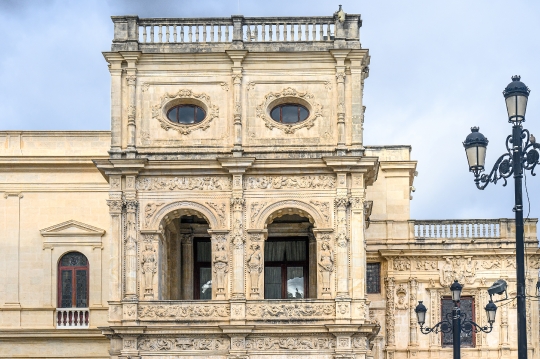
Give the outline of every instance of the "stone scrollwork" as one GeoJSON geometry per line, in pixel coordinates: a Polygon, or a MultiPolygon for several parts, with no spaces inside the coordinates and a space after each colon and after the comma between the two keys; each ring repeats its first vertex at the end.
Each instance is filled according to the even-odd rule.
{"type": "Polygon", "coordinates": [[[310,203],[316,206],[319,210],[326,222],[328,222],[330,218],[330,203],[328,202],[326,202],[311,200],[310,203]]]}
{"type": "Polygon", "coordinates": [[[206,202],[207,205],[212,208],[217,215],[222,226],[225,226],[226,222],[226,218],[225,214],[226,208],[226,204],[224,203],[220,203],[220,204],[213,202],[206,202]]]}
{"type": "Polygon", "coordinates": [[[250,219],[251,217],[251,223],[253,223],[256,221],[257,217],[262,209],[266,206],[266,203],[263,203],[255,202],[251,204],[251,214],[250,219]]]}
{"type": "Polygon", "coordinates": [[[411,266],[410,260],[408,258],[404,257],[396,257],[393,261],[393,266],[394,270],[402,271],[409,270],[410,270],[411,266]]]}
{"type": "Polygon", "coordinates": [[[226,320],[230,315],[230,308],[228,304],[193,304],[189,303],[185,304],[164,304],[139,304],[138,311],[138,316],[140,320],[162,321],[172,321],[185,319],[188,320],[193,319],[216,320],[226,320]]]}
{"type": "Polygon", "coordinates": [[[145,217],[145,222],[144,220],[145,226],[145,227],[149,227],[148,226],[152,217],[155,213],[157,209],[163,205],[165,204],[163,203],[147,203],[144,209],[145,217]]]}
{"type": "Polygon", "coordinates": [[[155,351],[183,351],[187,350],[192,351],[204,351],[227,350],[230,348],[230,341],[226,338],[214,338],[202,337],[198,338],[180,337],[177,338],[163,337],[157,338],[145,338],[140,340],[138,344],[138,349],[142,351],[152,352],[155,351]]]}
{"type": "Polygon", "coordinates": [[[314,95],[307,92],[300,92],[290,87],[288,87],[279,92],[272,92],[266,95],[264,101],[257,107],[256,112],[257,117],[263,120],[269,129],[277,128],[288,134],[292,134],[296,131],[302,128],[313,128],[314,122],[317,118],[322,117],[322,106],[313,100],[314,95]],[[309,116],[304,121],[292,124],[284,124],[273,120],[270,115],[271,108],[284,103],[297,103],[306,107],[309,111],[309,116]]]}
{"type": "Polygon", "coordinates": [[[458,280],[461,283],[471,284],[475,282],[476,278],[477,262],[472,260],[472,256],[463,256],[465,257],[457,256],[454,257],[450,256],[445,257],[445,262],[440,270],[440,283],[444,286],[450,286],[454,280],[458,280]]]}
{"type": "Polygon", "coordinates": [[[137,180],[137,190],[142,191],[169,190],[167,191],[182,190],[203,190],[207,191],[220,190],[231,190],[231,180],[225,177],[139,177],[137,180]]]}
{"type": "Polygon", "coordinates": [[[246,339],[246,349],[255,350],[309,350],[334,349],[336,346],[336,339],[332,338],[309,336],[301,336],[297,337],[285,336],[267,336],[263,337],[250,337],[246,339]]]}
{"type": "Polygon", "coordinates": [[[409,307],[406,301],[406,296],[407,292],[406,287],[402,284],[401,284],[397,287],[396,291],[397,299],[397,303],[395,304],[395,308],[399,310],[405,310],[409,308],[409,307]]]}
{"type": "Polygon", "coordinates": [[[312,176],[248,176],[244,181],[244,189],[334,189],[336,185],[335,176],[329,175],[316,175],[312,176]]]}
{"type": "Polygon", "coordinates": [[[196,130],[206,130],[210,125],[211,121],[219,116],[219,109],[216,105],[212,105],[210,97],[206,94],[202,93],[196,93],[188,89],[181,89],[176,93],[166,93],[161,99],[160,103],[152,107],[152,117],[160,122],[162,128],[166,130],[173,129],[181,134],[186,135],[196,130]],[[186,125],[172,122],[167,117],[167,112],[173,107],[181,104],[191,104],[199,106],[205,110],[206,116],[204,120],[196,124],[186,125]]]}
{"type": "Polygon", "coordinates": [[[263,319],[290,319],[295,318],[300,320],[305,319],[313,319],[317,317],[334,317],[336,313],[335,308],[335,304],[316,304],[299,303],[295,304],[247,304],[247,314],[251,317],[259,317],[263,319]]]}

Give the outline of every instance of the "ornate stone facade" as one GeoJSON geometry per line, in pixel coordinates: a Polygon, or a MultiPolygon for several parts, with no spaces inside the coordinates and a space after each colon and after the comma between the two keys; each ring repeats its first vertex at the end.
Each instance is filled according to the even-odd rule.
{"type": "MultiPolygon", "coordinates": [[[[428,304],[430,323],[440,318],[440,302],[454,278],[465,284],[465,294],[474,297],[478,322],[487,298],[485,290],[497,277],[507,278],[513,291],[515,267],[511,243],[512,221],[411,221],[409,213],[410,192],[416,168],[408,146],[365,146],[363,139],[363,85],[369,73],[369,53],[359,45],[360,16],[339,11],[331,17],[281,18],[276,26],[274,18],[142,19],[135,16],[113,17],[115,32],[111,50],[104,53],[111,75],[111,132],[0,132],[0,156],[7,159],[9,176],[0,177],[4,205],[0,206],[2,271],[0,278],[0,339],[0,353],[7,357],[146,359],[159,358],[265,359],[269,358],[342,359],[391,359],[444,357],[439,336],[419,336],[413,309],[419,299],[428,304]],[[275,121],[270,111],[285,104],[301,105],[309,114],[302,122],[275,121]],[[198,123],[170,122],[169,111],[178,106],[199,107],[205,115],[198,123]],[[366,293],[367,263],[380,262],[380,293],[366,293]],[[62,256],[74,252],[84,255],[88,266],[63,268],[62,256]]],[[[494,336],[476,335],[476,347],[468,349],[468,357],[515,357],[513,330],[516,309],[509,305],[501,313],[494,336]]],[[[535,219],[527,222],[529,274],[540,267],[535,219]]],[[[538,358],[538,307],[528,305],[531,354],[538,358]]]]}

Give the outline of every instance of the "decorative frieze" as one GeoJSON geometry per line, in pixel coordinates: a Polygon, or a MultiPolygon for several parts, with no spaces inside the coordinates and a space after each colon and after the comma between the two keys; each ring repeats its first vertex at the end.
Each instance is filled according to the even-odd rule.
{"type": "Polygon", "coordinates": [[[226,225],[226,204],[224,203],[206,202],[207,205],[213,209],[217,216],[221,225],[224,226],[226,225]]]}
{"type": "Polygon", "coordinates": [[[157,338],[146,338],[139,340],[138,349],[142,351],[152,352],[157,351],[204,351],[227,350],[230,348],[230,340],[226,338],[196,337],[198,338],[182,337],[159,337],[157,338]]]}
{"type": "Polygon", "coordinates": [[[225,319],[230,316],[230,308],[228,304],[192,304],[194,303],[176,304],[161,303],[159,304],[150,304],[140,303],[138,309],[138,316],[139,320],[159,321],[170,321],[186,319],[199,319],[214,320],[225,319]]]}
{"type": "Polygon", "coordinates": [[[310,203],[316,206],[319,210],[319,211],[326,222],[328,222],[330,218],[330,203],[328,202],[319,201],[311,200],[310,203]]]}
{"type": "Polygon", "coordinates": [[[157,209],[164,205],[164,203],[147,203],[144,210],[145,220],[144,218],[145,228],[146,226],[147,228],[151,221],[151,219],[155,213],[157,209]]]}
{"type": "Polygon", "coordinates": [[[156,191],[193,190],[206,190],[204,191],[221,190],[223,191],[231,189],[231,179],[224,177],[139,177],[137,180],[137,190],[142,191],[156,191]]]}
{"type": "Polygon", "coordinates": [[[244,189],[323,189],[334,189],[336,185],[335,177],[330,175],[316,175],[314,176],[247,176],[244,181],[244,189]]]}
{"type": "Polygon", "coordinates": [[[315,304],[307,303],[285,304],[266,304],[259,303],[255,304],[247,304],[247,315],[251,317],[257,317],[263,319],[290,319],[294,318],[301,319],[329,318],[335,316],[335,304],[315,304]]]}
{"type": "Polygon", "coordinates": [[[334,349],[336,346],[336,339],[329,337],[301,336],[296,337],[292,336],[265,336],[263,337],[248,337],[245,341],[245,348],[251,350],[319,350],[334,349]]]}

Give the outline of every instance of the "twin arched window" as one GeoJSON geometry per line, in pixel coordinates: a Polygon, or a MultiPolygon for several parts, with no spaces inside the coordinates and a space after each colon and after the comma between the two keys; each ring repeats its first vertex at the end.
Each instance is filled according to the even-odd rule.
{"type": "Polygon", "coordinates": [[[88,308],[89,279],[88,262],[87,258],[82,254],[78,252],[69,252],[62,256],[58,264],[58,308],[88,308]]]}

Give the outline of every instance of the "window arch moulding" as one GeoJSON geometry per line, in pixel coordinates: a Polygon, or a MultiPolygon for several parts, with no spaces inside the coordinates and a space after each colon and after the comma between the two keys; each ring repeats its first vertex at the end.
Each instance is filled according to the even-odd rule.
{"type": "Polygon", "coordinates": [[[271,92],[266,95],[264,100],[256,109],[256,116],[264,121],[266,127],[270,129],[276,128],[287,134],[292,134],[303,127],[308,129],[314,126],[314,123],[317,118],[322,117],[322,105],[314,101],[314,95],[308,92],[301,92],[291,87],[287,87],[280,92],[271,92]],[[272,119],[270,112],[276,105],[289,104],[299,104],[305,107],[309,112],[309,116],[303,121],[291,124],[286,124],[278,122],[272,119]]]}
{"type": "Polygon", "coordinates": [[[152,118],[158,120],[162,128],[167,131],[171,129],[176,131],[183,135],[187,135],[194,131],[199,130],[204,131],[209,128],[210,124],[214,119],[219,117],[219,110],[218,106],[212,104],[210,97],[204,93],[196,93],[188,89],[181,89],[175,93],[167,93],[160,99],[160,103],[153,106],[152,109],[152,118]],[[173,122],[168,119],[167,114],[169,110],[178,105],[193,105],[201,107],[205,111],[206,115],[202,121],[194,124],[182,124],[173,122]]]}

